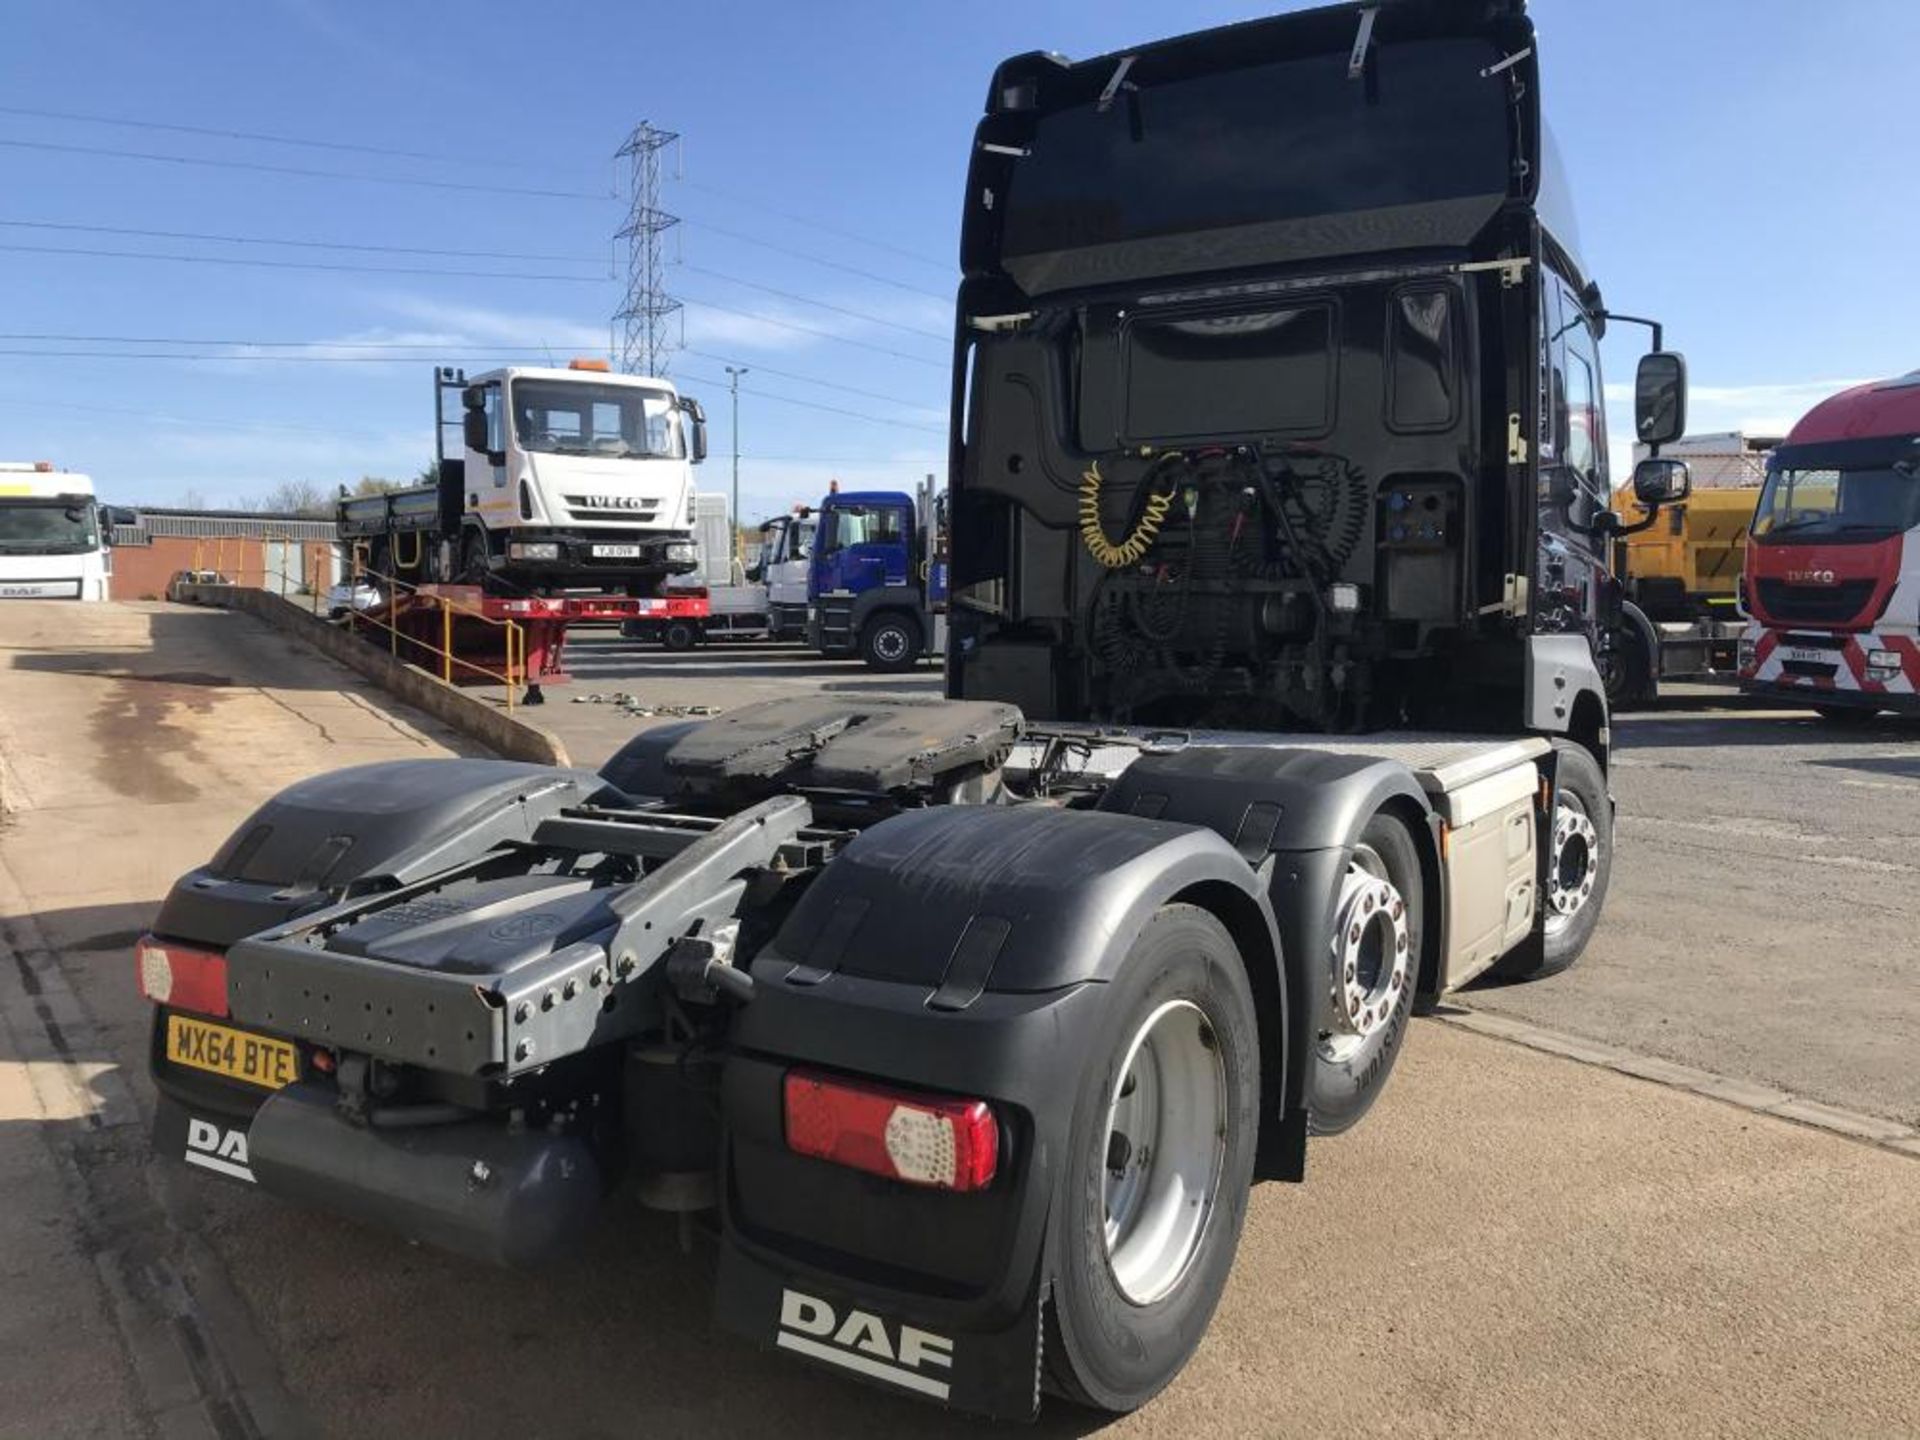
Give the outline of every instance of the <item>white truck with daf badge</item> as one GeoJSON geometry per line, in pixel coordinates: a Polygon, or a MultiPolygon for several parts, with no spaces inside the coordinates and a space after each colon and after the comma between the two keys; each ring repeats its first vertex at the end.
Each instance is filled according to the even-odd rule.
{"type": "Polygon", "coordinates": [[[566,368],[509,367],[470,378],[456,368],[435,371],[436,483],[390,493],[339,500],[341,537],[354,545],[366,569],[411,583],[470,583],[507,595],[583,588],[654,596],[668,576],[692,571],[698,562],[693,533],[693,469],[707,454],[702,407],[664,380],[610,373],[604,362],[575,360],[566,368]]]}
{"type": "Polygon", "coordinates": [[[0,599],[64,599],[92,601],[107,600],[111,573],[109,523],[123,515],[131,524],[132,512],[103,513],[95,498],[93,481],[86,475],[56,470],[50,462],[0,462],[0,599]]]}
{"type": "MultiPolygon", "coordinates": [[[[755,704],[638,734],[597,773],[486,760],[400,761],[311,777],[273,798],[170,892],[140,946],[161,1152],[271,1193],[495,1262],[533,1264],[583,1236],[616,1186],[647,1207],[712,1217],[719,1322],[769,1349],[880,1387],[1000,1418],[1033,1417],[1045,1392],[1106,1412],[1138,1408],[1181,1372],[1222,1296],[1255,1181],[1303,1181],[1308,1147],[1361,1122],[1388,1082],[1417,1007],[1484,973],[1545,977],[1576,963],[1601,919],[1614,847],[1606,700],[1594,656],[1607,489],[1596,337],[1607,316],[1550,198],[1564,182],[1542,137],[1535,32],[1521,0],[1404,0],[1288,14],[1077,63],[1035,51],[998,67],[977,133],[965,197],[949,459],[951,604],[945,700],[841,692],[755,704]]],[[[1681,357],[1656,350],[1636,378],[1636,434],[1659,446],[1685,427],[1681,357]]],[[[1651,456],[1635,483],[1651,510],[1686,493],[1685,468],[1651,456]]]]}

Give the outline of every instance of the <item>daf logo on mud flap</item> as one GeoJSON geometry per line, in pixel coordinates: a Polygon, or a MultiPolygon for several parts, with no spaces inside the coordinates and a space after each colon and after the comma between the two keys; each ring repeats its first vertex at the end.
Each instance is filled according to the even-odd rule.
{"type": "Polygon", "coordinates": [[[249,1183],[256,1183],[249,1167],[247,1135],[244,1129],[226,1129],[212,1122],[197,1118],[189,1118],[185,1162],[249,1183]]]}
{"type": "Polygon", "coordinates": [[[1787,570],[1785,577],[1789,584],[1832,585],[1837,583],[1836,573],[1830,569],[1808,569],[1806,570],[1787,570]]]}
{"type": "Polygon", "coordinates": [[[782,1293],[780,1325],[776,1346],[939,1399],[949,1399],[949,1382],[923,1373],[929,1367],[951,1372],[953,1360],[953,1340],[904,1324],[892,1326],[880,1316],[850,1307],[842,1316],[824,1300],[785,1288],[782,1293]]]}

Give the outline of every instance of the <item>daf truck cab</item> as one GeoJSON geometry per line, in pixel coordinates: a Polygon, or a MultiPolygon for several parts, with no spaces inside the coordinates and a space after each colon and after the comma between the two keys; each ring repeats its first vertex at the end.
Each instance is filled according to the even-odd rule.
{"type": "Polygon", "coordinates": [[[364,545],[366,568],[414,583],[433,581],[477,584],[503,594],[588,589],[654,596],[668,576],[692,572],[699,563],[693,532],[694,466],[704,460],[707,447],[704,411],[666,380],[611,373],[604,362],[576,360],[566,368],[507,367],[470,378],[456,368],[435,371],[437,483],[383,495],[340,500],[342,537],[364,545]]]}
{"type": "Polygon", "coordinates": [[[1772,454],[1751,526],[1742,579],[1742,597],[1748,621],[1739,656],[1742,691],[1773,701],[1808,703],[1824,718],[1837,723],[1862,722],[1883,711],[1920,715],[1920,371],[1903,377],[1854,387],[1815,406],[1772,454]]]}
{"type": "Polygon", "coordinates": [[[91,601],[107,600],[111,575],[110,524],[125,512],[104,513],[96,500],[92,479],[85,475],[55,470],[51,462],[0,462],[0,599],[67,599],[91,601]]]}

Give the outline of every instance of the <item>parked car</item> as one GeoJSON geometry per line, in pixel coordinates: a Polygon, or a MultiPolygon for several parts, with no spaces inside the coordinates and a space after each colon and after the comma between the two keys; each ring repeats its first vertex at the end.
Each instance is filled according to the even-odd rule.
{"type": "Polygon", "coordinates": [[[357,582],[349,581],[334,585],[326,593],[326,613],[330,620],[340,620],[355,612],[362,612],[375,607],[383,602],[382,593],[376,585],[363,581],[357,582]]]}
{"type": "Polygon", "coordinates": [[[171,601],[179,602],[185,599],[184,591],[186,587],[198,585],[227,585],[233,583],[219,572],[212,570],[184,570],[173,573],[166,588],[166,598],[171,601]]]}

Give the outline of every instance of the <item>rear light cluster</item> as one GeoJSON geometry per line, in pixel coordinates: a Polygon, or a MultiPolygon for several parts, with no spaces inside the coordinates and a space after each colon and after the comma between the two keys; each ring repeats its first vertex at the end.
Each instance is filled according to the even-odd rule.
{"type": "Polygon", "coordinates": [[[149,934],[140,938],[135,948],[140,991],[151,1001],[174,1008],[219,1017],[229,1015],[227,991],[227,965],[223,954],[158,940],[149,934]]]}
{"type": "Polygon", "coordinates": [[[985,1189],[996,1174],[999,1144],[998,1124],[984,1101],[920,1095],[846,1081],[815,1072],[789,1071],[783,1087],[787,1148],[797,1153],[907,1183],[964,1192],[985,1189]]]}

